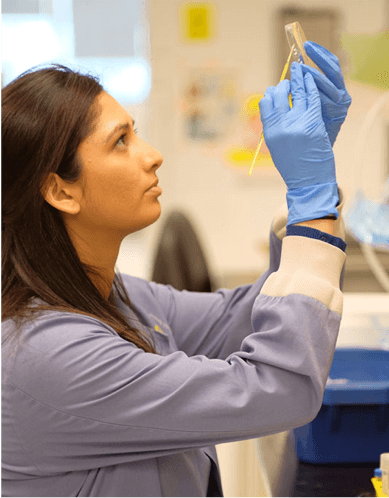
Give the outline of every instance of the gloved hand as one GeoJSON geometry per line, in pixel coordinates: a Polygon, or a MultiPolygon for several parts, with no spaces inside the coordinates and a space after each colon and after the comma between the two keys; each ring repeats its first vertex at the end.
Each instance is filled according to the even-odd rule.
{"type": "Polygon", "coordinates": [[[348,109],[351,104],[352,100],[345,87],[343,75],[340,67],[338,58],[322,46],[308,40],[304,45],[307,54],[318,67],[323,71],[324,75],[315,69],[302,63],[303,73],[309,72],[312,75],[319,90],[322,108],[322,115],[331,144],[333,146],[341,126],[347,115],[348,109]]]}
{"type": "Polygon", "coordinates": [[[336,206],[339,200],[336,177],[334,156],[329,138],[322,118],[320,96],[313,78],[310,74],[304,75],[301,65],[293,62],[291,70],[291,82],[284,80],[275,87],[269,87],[259,104],[265,140],[275,165],[283,178],[287,186],[287,200],[289,211],[287,226],[299,222],[331,215],[338,216],[336,206]],[[291,91],[293,107],[289,105],[289,95],[291,91]]]}

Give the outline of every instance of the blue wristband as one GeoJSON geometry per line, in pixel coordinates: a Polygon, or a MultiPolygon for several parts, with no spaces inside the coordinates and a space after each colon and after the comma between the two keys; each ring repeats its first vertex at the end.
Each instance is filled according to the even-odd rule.
{"type": "Polygon", "coordinates": [[[287,226],[286,233],[287,236],[293,235],[296,236],[303,236],[323,241],[329,243],[345,252],[347,245],[344,241],[340,238],[313,228],[302,226],[291,225],[287,226]]]}

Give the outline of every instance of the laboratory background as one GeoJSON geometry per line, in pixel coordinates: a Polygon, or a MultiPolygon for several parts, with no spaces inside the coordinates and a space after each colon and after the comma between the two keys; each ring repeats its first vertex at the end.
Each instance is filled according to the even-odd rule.
{"type": "Polygon", "coordinates": [[[218,453],[225,496],[388,496],[388,464],[381,455],[389,451],[389,0],[226,0],[195,2],[176,0],[2,0],[2,87],[25,70],[42,63],[56,62],[97,75],[107,91],[125,107],[135,121],[139,136],[161,152],[165,160],[158,173],[163,190],[161,218],[153,225],[124,239],[116,267],[122,272],[191,290],[208,291],[252,283],[268,268],[268,237],[274,213],[285,201],[286,188],[264,143],[249,174],[262,130],[258,102],[268,87],[277,84],[290,51],[284,25],[299,22],[307,38],[324,46],[339,57],[352,103],[334,147],[338,182],[345,197],[344,217],[346,225],[347,259],[344,277],[344,312],[333,366],[323,402],[323,412],[308,427],[255,440],[219,445],[218,453]]]}

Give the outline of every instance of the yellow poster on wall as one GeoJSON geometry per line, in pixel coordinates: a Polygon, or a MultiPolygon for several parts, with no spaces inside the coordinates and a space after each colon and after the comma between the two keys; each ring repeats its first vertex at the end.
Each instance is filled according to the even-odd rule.
{"type": "Polygon", "coordinates": [[[215,5],[210,2],[186,2],[180,6],[180,16],[181,36],[184,41],[190,42],[194,42],[198,41],[202,42],[211,40],[214,36],[215,32],[215,5]]]}

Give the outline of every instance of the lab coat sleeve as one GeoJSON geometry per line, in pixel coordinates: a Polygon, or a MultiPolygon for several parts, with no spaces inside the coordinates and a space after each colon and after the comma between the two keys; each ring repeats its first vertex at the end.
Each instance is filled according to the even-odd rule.
{"type": "MultiPolygon", "coordinates": [[[[230,354],[240,348],[243,339],[252,332],[251,319],[252,308],[255,300],[267,278],[279,268],[283,240],[286,234],[286,227],[288,212],[286,203],[277,210],[273,221],[269,241],[269,268],[254,284],[239,287],[233,290],[227,290],[223,289],[213,293],[196,293],[176,290],[170,287],[152,284],[153,292],[158,302],[163,303],[163,307],[169,310],[168,320],[178,348],[191,356],[198,354],[202,354],[210,358],[217,358],[224,359],[230,354]]],[[[344,239],[345,233],[343,220],[341,214],[344,202],[342,191],[339,190],[340,202],[338,206],[339,217],[335,224],[334,235],[344,239]]]]}
{"type": "Polygon", "coordinates": [[[251,316],[254,303],[264,283],[270,274],[278,268],[281,249],[281,241],[272,233],[270,237],[270,243],[271,263],[268,270],[253,284],[241,286],[233,290],[221,289],[211,293],[200,293],[176,290],[172,287],[153,283],[149,284],[153,297],[158,303],[160,307],[160,313],[165,313],[166,319],[174,337],[178,349],[183,351],[189,356],[201,354],[211,358],[225,359],[231,353],[239,349],[244,338],[252,332],[251,316]]]}
{"type": "Polygon", "coordinates": [[[14,354],[3,346],[6,361],[3,365],[3,420],[10,456],[4,464],[8,472],[20,471],[20,455],[24,455],[23,472],[28,476],[88,469],[146,459],[219,443],[263,436],[306,424],[314,418],[320,408],[338,333],[343,299],[338,283],[345,256],[340,249],[318,240],[289,236],[284,240],[279,270],[269,276],[254,302],[251,315],[252,333],[244,339],[239,349],[223,360],[198,355],[190,357],[180,350],[164,356],[144,352],[121,338],[109,327],[92,318],[69,313],[49,313],[30,324],[24,333],[22,342],[14,354]]]}

